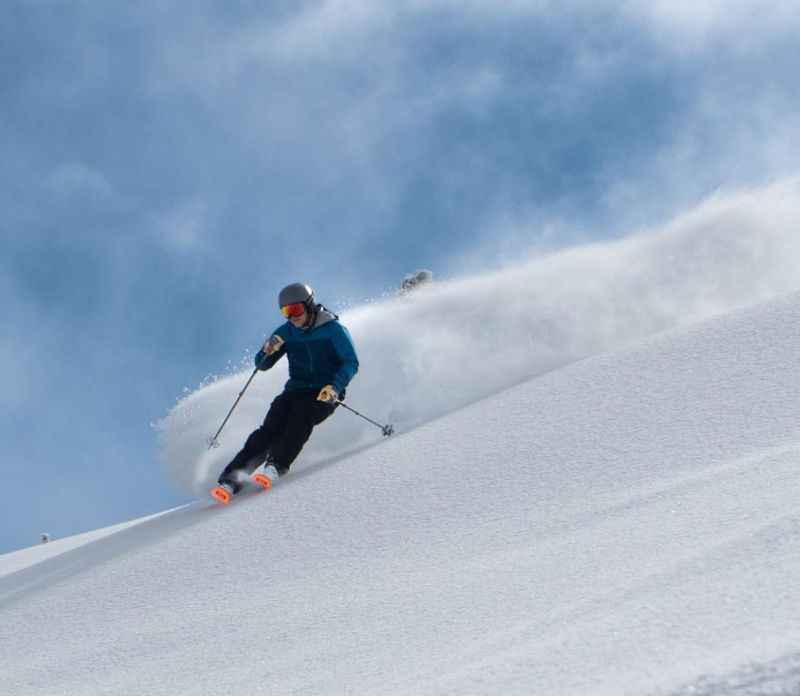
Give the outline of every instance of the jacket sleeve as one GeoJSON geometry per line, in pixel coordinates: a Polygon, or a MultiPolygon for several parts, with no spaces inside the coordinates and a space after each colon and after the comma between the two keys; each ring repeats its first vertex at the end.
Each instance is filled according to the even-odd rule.
{"type": "Polygon", "coordinates": [[[350,335],[346,328],[341,325],[336,323],[332,338],[335,351],[340,361],[340,365],[334,377],[333,383],[333,387],[341,394],[359,369],[359,361],[350,335]]]}
{"type": "MultiPolygon", "coordinates": [[[[273,367],[277,362],[286,352],[286,348],[284,343],[278,351],[269,356],[264,352],[263,347],[255,354],[255,365],[259,370],[266,371],[273,367]]],[[[284,327],[280,327],[271,334],[274,335],[278,335],[285,341],[286,337],[281,330],[284,327]]]]}

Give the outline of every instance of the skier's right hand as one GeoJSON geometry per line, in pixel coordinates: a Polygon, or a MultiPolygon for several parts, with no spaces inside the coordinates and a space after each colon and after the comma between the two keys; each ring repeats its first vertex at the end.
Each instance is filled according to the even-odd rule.
{"type": "Polygon", "coordinates": [[[271,335],[265,342],[262,350],[265,355],[269,356],[278,351],[279,351],[284,343],[284,339],[277,335],[271,335]]]}

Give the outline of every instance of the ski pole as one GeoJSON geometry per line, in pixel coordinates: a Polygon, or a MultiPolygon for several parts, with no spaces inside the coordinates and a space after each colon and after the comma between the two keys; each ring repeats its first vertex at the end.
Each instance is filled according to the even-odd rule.
{"type": "Polygon", "coordinates": [[[217,439],[240,400],[249,386],[258,371],[258,367],[256,367],[244,386],[216,433],[209,441],[209,449],[219,447],[217,439]]]}
{"type": "Polygon", "coordinates": [[[382,430],[383,435],[387,437],[392,435],[394,431],[393,426],[389,424],[383,425],[367,417],[350,407],[341,400],[337,399],[337,403],[353,413],[379,428],[382,430]]]}

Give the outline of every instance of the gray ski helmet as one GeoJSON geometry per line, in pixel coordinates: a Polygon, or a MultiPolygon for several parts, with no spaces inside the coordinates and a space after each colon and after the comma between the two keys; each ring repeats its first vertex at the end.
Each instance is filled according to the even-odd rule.
{"type": "Polygon", "coordinates": [[[309,286],[301,283],[293,283],[283,288],[279,294],[279,308],[283,307],[290,304],[299,303],[303,303],[307,305],[313,303],[314,297],[313,289],[309,286]]]}

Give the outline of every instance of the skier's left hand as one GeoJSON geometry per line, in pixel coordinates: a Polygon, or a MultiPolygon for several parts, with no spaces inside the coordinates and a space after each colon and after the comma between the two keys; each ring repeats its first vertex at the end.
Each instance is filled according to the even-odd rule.
{"type": "Polygon", "coordinates": [[[335,388],[331,385],[327,385],[318,393],[317,400],[320,401],[330,403],[335,403],[338,399],[339,395],[335,388]]]}
{"type": "Polygon", "coordinates": [[[284,343],[285,342],[283,338],[277,335],[273,334],[265,342],[262,350],[265,355],[269,356],[276,352],[280,350],[284,343]]]}

